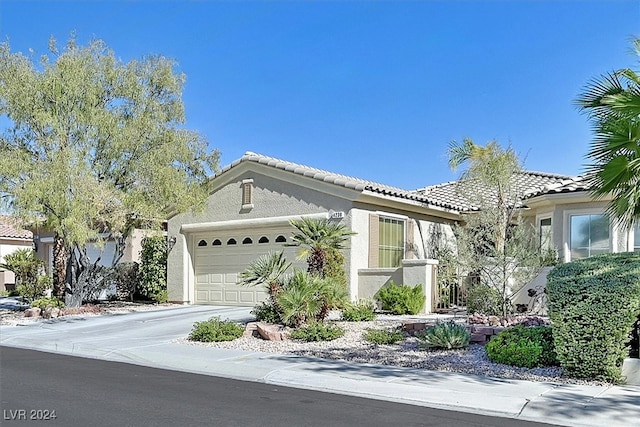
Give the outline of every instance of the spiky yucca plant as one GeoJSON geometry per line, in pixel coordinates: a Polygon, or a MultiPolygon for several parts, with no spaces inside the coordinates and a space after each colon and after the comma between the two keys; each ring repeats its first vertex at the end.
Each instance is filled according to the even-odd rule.
{"type": "Polygon", "coordinates": [[[471,336],[470,332],[462,325],[457,324],[453,322],[443,323],[438,322],[436,325],[429,327],[421,334],[415,335],[420,341],[421,347],[432,349],[438,348],[441,349],[458,349],[468,347],[471,336]]]}

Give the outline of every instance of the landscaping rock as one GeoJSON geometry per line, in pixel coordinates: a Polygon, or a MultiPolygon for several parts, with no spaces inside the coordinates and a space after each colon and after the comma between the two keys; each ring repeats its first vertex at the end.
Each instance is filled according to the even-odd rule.
{"type": "Polygon", "coordinates": [[[55,307],[47,306],[42,313],[42,315],[45,319],[56,318],[60,316],[60,312],[61,312],[59,308],[55,307]]]}
{"type": "Polygon", "coordinates": [[[260,322],[256,324],[256,329],[259,334],[263,339],[271,341],[282,341],[286,339],[286,337],[283,333],[282,329],[277,325],[271,325],[260,322]]]}
{"type": "Polygon", "coordinates": [[[39,317],[41,313],[41,309],[38,307],[33,307],[24,311],[24,317],[39,317]]]}
{"type": "Polygon", "coordinates": [[[245,332],[243,333],[243,337],[256,337],[260,336],[257,329],[258,322],[248,322],[245,328],[245,332]]]}

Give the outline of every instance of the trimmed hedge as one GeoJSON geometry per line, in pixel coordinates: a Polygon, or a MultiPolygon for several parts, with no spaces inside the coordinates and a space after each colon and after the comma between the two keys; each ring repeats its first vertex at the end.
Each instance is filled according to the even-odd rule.
{"type": "Polygon", "coordinates": [[[542,326],[526,327],[518,325],[503,331],[496,335],[485,347],[488,356],[493,362],[522,367],[530,368],[557,365],[557,358],[554,350],[553,341],[552,328],[547,326],[542,326]]]}
{"type": "Polygon", "coordinates": [[[632,326],[640,311],[640,255],[628,253],[602,255],[567,263],[557,267],[548,274],[546,290],[548,295],[549,313],[553,326],[553,335],[558,359],[566,375],[578,378],[590,378],[616,382],[620,380],[623,359],[628,355],[627,345],[632,326]]]}

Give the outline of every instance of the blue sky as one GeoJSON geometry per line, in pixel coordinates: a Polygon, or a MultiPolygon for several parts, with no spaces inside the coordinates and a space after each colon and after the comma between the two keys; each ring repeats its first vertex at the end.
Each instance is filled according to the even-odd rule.
{"type": "Polygon", "coordinates": [[[103,39],[123,62],[156,53],[175,59],[187,78],[183,96],[189,128],[201,132],[222,154],[222,165],[232,162],[248,150],[336,172],[409,189],[456,179],[460,173],[449,170],[445,152],[450,141],[468,137],[481,144],[493,139],[516,148],[528,169],[569,174],[580,174],[591,137],[590,124],[571,102],[589,80],[611,70],[637,66],[639,60],[630,51],[630,38],[640,35],[640,1],[306,1],[56,1],[6,0],[0,1],[0,38],[9,40],[13,51],[47,53],[48,38],[53,35],[62,46],[73,30],[80,45],[93,38],[103,39]]]}

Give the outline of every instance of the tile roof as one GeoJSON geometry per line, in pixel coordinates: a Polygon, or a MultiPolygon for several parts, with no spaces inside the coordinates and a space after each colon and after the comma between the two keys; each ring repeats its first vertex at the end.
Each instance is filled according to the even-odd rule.
{"type": "MultiPolygon", "coordinates": [[[[462,211],[469,211],[478,210],[478,206],[474,205],[473,201],[476,197],[470,197],[463,193],[471,191],[476,195],[480,194],[481,196],[490,197],[491,193],[487,189],[477,185],[460,185],[465,181],[454,181],[423,188],[415,191],[435,201],[447,201],[454,206],[455,209],[462,211]]],[[[528,171],[523,171],[513,176],[516,190],[521,195],[526,198],[536,195],[542,194],[550,188],[557,188],[561,185],[567,183],[572,182],[576,179],[566,175],[546,173],[544,172],[528,171]]]]}
{"type": "Polygon", "coordinates": [[[32,232],[25,230],[20,227],[19,222],[15,217],[8,215],[0,215],[0,238],[29,239],[33,238],[32,232]]]}
{"type": "Polygon", "coordinates": [[[525,194],[525,198],[530,198],[542,195],[562,193],[569,193],[583,191],[590,191],[591,186],[585,176],[579,176],[575,177],[571,177],[558,183],[550,184],[538,189],[529,192],[525,194]]]}
{"type": "MultiPolygon", "coordinates": [[[[430,206],[464,212],[478,209],[466,195],[462,194],[460,181],[454,181],[426,187],[411,191],[349,176],[339,174],[275,158],[252,152],[246,152],[242,157],[222,169],[217,176],[222,174],[243,162],[253,162],[269,166],[299,175],[362,192],[367,191],[391,197],[418,202],[430,206]]],[[[580,191],[587,189],[582,177],[574,177],[566,175],[532,171],[524,171],[514,176],[518,192],[523,195],[524,199],[544,194],[580,191]]],[[[479,187],[476,190],[485,195],[490,195],[487,190],[479,187]]]]}
{"type": "Polygon", "coordinates": [[[363,192],[367,191],[401,199],[414,201],[437,207],[449,209],[457,209],[451,204],[444,200],[432,200],[425,196],[414,191],[410,191],[358,178],[339,174],[267,156],[251,152],[247,152],[239,159],[222,169],[218,175],[223,173],[239,164],[243,162],[253,162],[273,167],[299,175],[309,177],[321,181],[363,192]]]}

